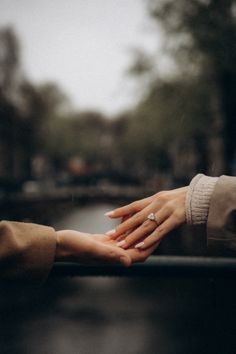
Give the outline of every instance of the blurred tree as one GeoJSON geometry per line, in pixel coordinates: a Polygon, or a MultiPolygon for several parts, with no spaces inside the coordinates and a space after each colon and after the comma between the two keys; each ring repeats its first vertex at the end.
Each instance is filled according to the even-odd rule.
{"type": "Polygon", "coordinates": [[[206,128],[205,121],[206,117],[211,117],[211,111],[209,106],[208,97],[204,93],[211,88],[205,86],[196,80],[188,80],[186,79],[181,81],[177,80],[152,82],[146,95],[140,102],[135,111],[127,117],[125,128],[121,137],[120,155],[125,157],[123,159],[127,167],[135,170],[135,173],[140,173],[144,176],[149,174],[150,176],[154,173],[167,172],[177,179],[190,176],[199,170],[206,171],[208,164],[208,157],[206,140],[210,137],[211,132],[206,128]]]}
{"type": "Polygon", "coordinates": [[[18,87],[18,84],[21,78],[20,52],[19,43],[18,39],[15,33],[12,28],[8,27],[0,29],[0,97],[11,97],[15,94],[18,87]]]}
{"type": "Polygon", "coordinates": [[[18,109],[18,90],[21,77],[19,42],[13,30],[7,27],[0,30],[0,176],[2,183],[11,185],[14,179],[19,178],[24,172],[21,163],[23,156],[21,148],[22,144],[20,133],[22,125],[22,118],[18,109]]]}
{"type": "Polygon", "coordinates": [[[71,113],[71,114],[56,120],[55,119],[51,121],[50,131],[49,152],[53,158],[65,160],[73,156],[77,156],[83,159],[88,164],[95,166],[102,165],[105,170],[109,168],[111,161],[110,157],[111,155],[111,145],[110,123],[104,116],[99,113],[87,111],[87,112],[71,113]]]}
{"type": "Polygon", "coordinates": [[[210,81],[215,88],[213,91],[220,103],[220,107],[223,121],[224,159],[225,163],[224,170],[227,173],[233,173],[235,161],[236,111],[236,102],[235,98],[236,90],[236,9],[236,0],[198,0],[194,1],[182,0],[177,1],[171,0],[149,0],[148,4],[152,18],[160,24],[165,31],[165,47],[177,64],[180,71],[180,75],[184,73],[189,75],[201,73],[202,78],[205,77],[205,82],[210,81]]]}
{"type": "Polygon", "coordinates": [[[19,41],[13,29],[8,27],[0,30],[0,177],[3,185],[7,184],[12,185],[21,181],[32,177],[31,174],[32,160],[36,154],[42,154],[47,155],[50,143],[50,133],[53,129],[53,124],[59,116],[68,114],[70,107],[69,101],[66,96],[56,84],[52,83],[44,83],[40,85],[33,84],[25,79],[22,73],[20,58],[20,48],[19,41]]]}
{"type": "Polygon", "coordinates": [[[155,70],[156,68],[154,58],[152,58],[150,54],[146,53],[144,50],[137,48],[132,48],[131,53],[132,58],[132,62],[130,66],[128,68],[126,73],[131,77],[135,77],[135,80],[139,79],[141,81],[144,91],[146,87],[155,75],[155,70]]]}
{"type": "Polygon", "coordinates": [[[57,123],[56,122],[60,117],[69,114],[69,100],[59,87],[54,83],[44,83],[40,85],[34,85],[24,80],[20,88],[21,110],[25,120],[28,137],[28,141],[32,154],[47,154],[48,148],[49,148],[52,131],[57,123]]]}

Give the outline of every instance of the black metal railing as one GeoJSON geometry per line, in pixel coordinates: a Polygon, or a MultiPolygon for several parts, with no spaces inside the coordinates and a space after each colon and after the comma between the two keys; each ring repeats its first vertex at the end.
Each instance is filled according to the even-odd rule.
{"type": "Polygon", "coordinates": [[[210,257],[174,256],[151,256],[145,263],[135,264],[128,268],[118,265],[100,266],[86,266],[74,263],[56,263],[51,274],[52,277],[76,276],[80,277],[89,276],[111,276],[134,277],[141,277],[146,276],[157,277],[164,276],[187,277],[211,277],[211,276],[236,278],[236,258],[210,257]]]}

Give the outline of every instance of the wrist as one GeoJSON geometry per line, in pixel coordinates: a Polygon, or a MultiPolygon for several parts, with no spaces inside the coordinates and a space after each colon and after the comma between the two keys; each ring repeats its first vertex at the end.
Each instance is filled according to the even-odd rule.
{"type": "Polygon", "coordinates": [[[56,248],[55,257],[55,261],[59,262],[60,261],[64,261],[68,260],[69,257],[70,259],[70,255],[67,249],[66,250],[65,238],[65,234],[63,230],[56,232],[56,248]]]}

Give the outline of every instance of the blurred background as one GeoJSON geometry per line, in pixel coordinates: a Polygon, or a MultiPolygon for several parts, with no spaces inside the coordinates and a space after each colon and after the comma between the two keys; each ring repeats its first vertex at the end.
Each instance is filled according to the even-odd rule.
{"type": "MultiPolygon", "coordinates": [[[[37,222],[51,225],[57,228],[73,228],[91,232],[105,232],[114,226],[103,217],[104,211],[161,190],[186,185],[194,175],[200,172],[215,176],[226,174],[234,175],[236,170],[236,119],[236,0],[73,0],[69,1],[0,0],[0,219],[37,222]]],[[[130,283],[121,279],[88,279],[50,283],[45,291],[37,300],[42,305],[39,311],[31,297],[31,315],[22,322],[16,314],[22,314],[27,306],[20,296],[16,313],[9,317],[12,307],[7,310],[4,296],[1,301],[5,309],[4,318],[12,318],[18,327],[15,341],[9,340],[13,325],[10,321],[1,343],[6,353],[125,353],[155,353],[158,345],[155,328],[159,328],[161,353],[210,352],[203,328],[197,340],[194,334],[204,316],[200,309],[206,309],[207,303],[212,309],[205,322],[212,325],[212,319],[232,316],[232,304],[219,315],[216,309],[223,296],[219,289],[232,286],[203,280],[196,298],[196,286],[190,278],[184,282],[161,280],[159,289],[138,279],[130,283]],[[140,336],[135,346],[131,339],[127,350],[121,343],[126,334],[123,323],[129,323],[126,329],[131,337],[140,336]],[[159,310],[150,301],[150,296],[141,291],[144,286],[159,299],[159,310]],[[42,336],[43,348],[36,346],[38,330],[44,323],[47,330],[42,336]],[[108,300],[90,308],[94,291],[99,299],[107,296],[108,300]],[[57,294],[55,310],[61,320],[55,322],[53,308],[49,319],[48,313],[57,294]],[[137,299],[136,308],[127,312],[128,298],[137,299]],[[180,315],[179,332],[166,323],[175,321],[180,315]],[[88,343],[90,333],[100,350],[94,350],[88,343]],[[94,337],[96,330],[95,324],[102,320],[101,334],[94,337]],[[32,332],[28,343],[21,340],[30,327],[32,332]],[[190,345],[182,338],[187,323],[190,345]],[[171,305],[173,309],[172,313],[158,312],[171,305]],[[76,331],[78,325],[81,331],[78,339],[70,333],[76,331]],[[212,306],[211,299],[217,287],[218,296],[212,306]],[[193,299],[197,300],[196,311],[192,311],[193,299]],[[117,305],[120,311],[110,314],[110,306],[114,312],[117,305]]],[[[190,230],[178,231],[164,240],[156,254],[204,254],[204,230],[191,231],[199,237],[190,238],[190,230]]],[[[225,331],[228,343],[234,331],[225,331]]],[[[215,320],[213,328],[217,334],[220,330],[215,320]]]]}

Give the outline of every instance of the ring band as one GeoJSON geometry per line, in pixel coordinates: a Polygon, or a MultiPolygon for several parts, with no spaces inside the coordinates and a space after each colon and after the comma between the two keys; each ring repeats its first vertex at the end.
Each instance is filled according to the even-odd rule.
{"type": "Polygon", "coordinates": [[[148,220],[153,221],[158,225],[157,218],[155,214],[154,213],[150,213],[147,217],[148,220]]]}

